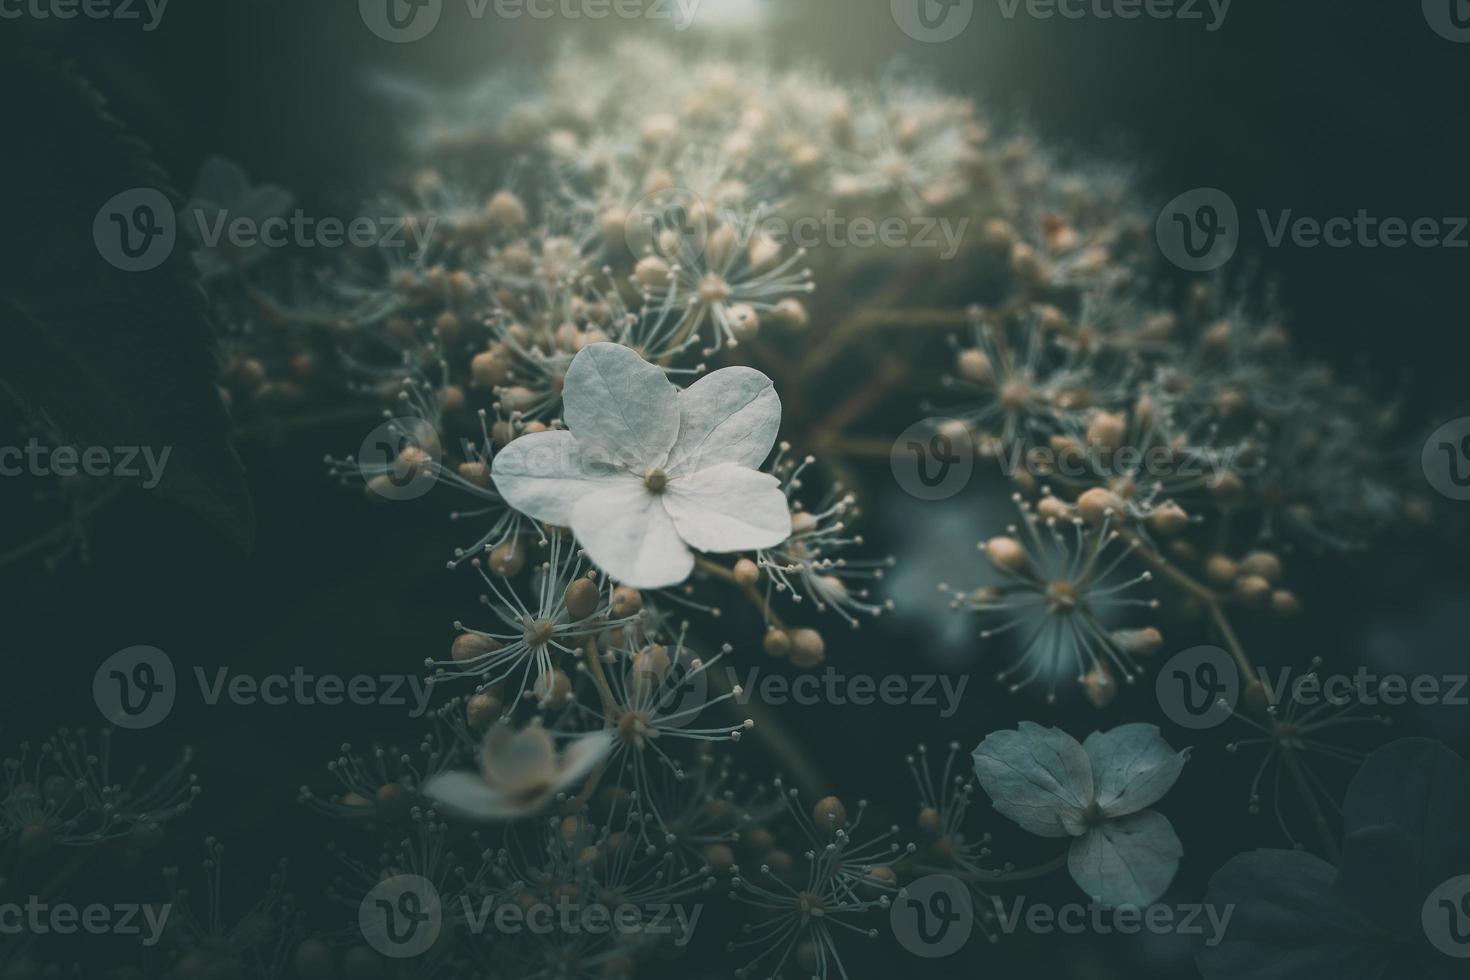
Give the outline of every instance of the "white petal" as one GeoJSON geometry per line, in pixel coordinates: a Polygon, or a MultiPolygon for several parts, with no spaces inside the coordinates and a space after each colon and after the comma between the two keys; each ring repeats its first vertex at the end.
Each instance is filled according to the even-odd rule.
{"type": "Polygon", "coordinates": [[[579,782],[608,756],[614,744],[614,738],[611,731],[601,730],[580,737],[568,744],[562,754],[561,763],[563,768],[556,781],[556,787],[559,791],[579,782]]]}
{"type": "Polygon", "coordinates": [[[726,463],[671,480],[663,497],[664,506],[685,543],[699,551],[712,552],[745,551],[773,547],[786,540],[792,533],[788,503],[776,477],[733,463],[726,463]]]}
{"type": "Polygon", "coordinates": [[[493,459],[491,473],[496,489],[511,507],[535,519],[562,526],[570,526],[574,505],[585,496],[605,486],[611,481],[622,482],[630,479],[625,472],[589,460],[582,453],[575,437],[565,430],[526,434],[512,441],[498,452],[493,459]]]}
{"type": "Polygon", "coordinates": [[[1147,907],[1164,894],[1176,873],[1183,849],[1168,819],[1154,811],[1144,811],[1114,820],[1107,820],[1071,844],[1068,857],[1068,868],[1075,882],[1094,900],[1106,905],[1147,907]]]}
{"type": "Polygon", "coordinates": [[[481,768],[484,782],[514,796],[520,796],[550,785],[557,776],[556,747],[551,735],[538,725],[532,724],[518,731],[503,723],[496,726],[486,735],[481,752],[481,768]]]}
{"type": "Polygon", "coordinates": [[[664,466],[679,430],[678,390],[659,368],[645,361],[635,351],[618,344],[602,342],[587,346],[575,356],[565,376],[563,417],[585,455],[598,461],[617,464],[642,474],[648,470],[664,466]]]}
{"type": "Polygon", "coordinates": [[[529,815],[540,809],[548,797],[543,795],[525,799],[516,799],[488,785],[474,773],[457,771],[438,774],[424,783],[421,791],[440,808],[465,818],[485,820],[509,820],[529,815]]]}
{"type": "Polygon", "coordinates": [[[1153,724],[1133,723],[1120,726],[1107,732],[1095,732],[1084,741],[1084,748],[1091,760],[1096,786],[1096,800],[1106,817],[1118,817],[1139,811],[1161,799],[1177,780],[1187,759],[1187,752],[1175,753],[1153,724]]]}
{"type": "Polygon", "coordinates": [[[1078,836],[1086,831],[1084,814],[1093,797],[1092,765],[1081,745],[1063,731],[1022,721],[1018,731],[1004,730],[992,733],[977,746],[972,756],[977,776],[998,811],[1032,833],[1047,837],[1078,836]]]}
{"type": "Polygon", "coordinates": [[[666,468],[670,475],[687,474],[727,461],[756,469],[765,461],[777,436],[782,412],[780,400],[769,377],[749,367],[738,366],[718,370],[702,378],[678,394],[680,429],[666,468]]]}
{"type": "Polygon", "coordinates": [[[647,491],[641,481],[630,477],[616,485],[609,485],[579,502],[573,511],[570,527],[589,557],[613,579],[635,588],[648,589],[664,588],[682,583],[692,571],[694,559],[657,496],[647,491]]]}

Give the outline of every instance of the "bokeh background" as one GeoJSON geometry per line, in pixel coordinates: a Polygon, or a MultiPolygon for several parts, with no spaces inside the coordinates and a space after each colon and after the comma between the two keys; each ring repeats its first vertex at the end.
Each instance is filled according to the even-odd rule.
{"type": "MultiPolygon", "coordinates": [[[[781,63],[821,65],[837,77],[872,82],[896,62],[977,99],[1000,120],[1027,127],[1070,154],[1130,162],[1158,207],[1189,187],[1219,186],[1250,216],[1258,208],[1326,218],[1365,209],[1380,217],[1469,216],[1470,113],[1464,95],[1470,51],[1431,32],[1417,2],[1236,0],[1216,32],[1199,21],[1006,18],[996,0],[977,0],[971,26],[954,42],[921,45],[896,28],[886,0],[785,0],[772,56],[781,63]]],[[[91,673],[109,653],[137,643],[164,648],[179,667],[353,673],[409,670],[447,645],[451,623],[474,607],[474,584],[442,569],[454,533],[435,506],[376,508],[326,479],[320,456],[354,449],[362,426],[312,429],[243,445],[260,526],[256,551],[245,559],[186,514],[139,493],[123,498],[96,526],[93,562],[44,575],[29,567],[3,570],[6,671],[0,678],[0,736],[7,745],[63,725],[96,725],[91,673]]],[[[109,22],[27,25],[28,41],[67,51],[184,187],[210,153],[236,160],[256,179],[289,187],[307,212],[346,214],[393,154],[393,126],[367,80],[384,72],[451,84],[506,65],[524,65],[528,85],[542,59],[569,36],[594,47],[648,23],[473,20],[453,1],[430,39],[393,46],[367,32],[351,0],[173,1],[155,32],[109,22]]],[[[224,838],[239,869],[230,879],[243,904],[277,857],[289,856],[294,889],[305,905],[322,902],[322,884],[336,869],[324,845],[343,830],[296,805],[297,787],[320,781],[340,742],[413,741],[415,727],[391,709],[207,707],[185,697],[165,724],[127,739],[127,757],[163,758],[185,743],[196,747],[205,794],[164,844],[166,861],[196,865],[204,835],[224,838]]],[[[1273,284],[1301,347],[1317,357],[1374,379],[1376,397],[1401,399],[1429,428],[1470,408],[1464,293],[1470,249],[1269,248],[1252,217],[1234,266],[1273,284]]],[[[1258,640],[1341,663],[1375,657],[1402,670],[1465,670],[1470,608],[1458,532],[1445,528],[1314,570],[1302,589],[1310,615],[1258,640]]],[[[988,681],[989,666],[977,670],[960,713],[944,720],[921,708],[792,708],[786,722],[823,765],[833,791],[906,805],[914,795],[902,759],[921,738],[937,750],[953,738],[967,747],[1023,716],[1080,733],[1139,717],[1158,719],[1147,690],[1128,692],[1106,711],[1003,697],[988,681]]],[[[974,647],[973,632],[933,621],[932,582],[964,575],[936,545],[935,526],[977,539],[1010,520],[1003,495],[979,488],[943,505],[905,499],[880,464],[868,474],[875,496],[864,529],[876,548],[897,553],[911,568],[889,588],[896,603],[921,610],[830,641],[829,661],[853,672],[918,672],[974,647]]],[[[1017,937],[937,963],[875,961],[864,968],[929,976],[1195,977],[1185,942],[1171,937],[1017,937]]],[[[1245,788],[1254,762],[1225,756],[1216,737],[1205,740],[1165,805],[1187,849],[1172,901],[1198,901],[1211,872],[1242,848],[1282,845],[1273,823],[1247,817],[1245,788]]],[[[1434,733],[1466,752],[1466,711],[1399,716],[1402,733],[1434,733]]],[[[996,818],[1002,853],[1020,863],[1038,855],[1033,842],[996,818]]],[[[1074,901],[1076,889],[1063,877],[1031,890],[1037,900],[1074,901]]],[[[1165,725],[1176,746],[1193,739],[1165,725]]],[[[1349,772],[1327,770],[1339,790],[1349,772]]]]}

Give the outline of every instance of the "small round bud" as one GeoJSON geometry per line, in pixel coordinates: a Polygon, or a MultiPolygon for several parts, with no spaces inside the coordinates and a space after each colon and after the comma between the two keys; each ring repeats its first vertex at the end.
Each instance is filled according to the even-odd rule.
{"type": "Polygon", "coordinates": [[[802,668],[810,668],[818,666],[825,658],[825,644],[823,638],[815,629],[802,628],[790,632],[791,643],[790,658],[795,665],[802,668]]]}
{"type": "Polygon", "coordinates": [[[527,223],[529,217],[526,207],[519,197],[507,190],[501,190],[492,196],[486,206],[486,213],[492,223],[498,228],[508,230],[519,229],[527,223]]]}
{"type": "Polygon", "coordinates": [[[1209,557],[1205,564],[1205,576],[1211,582],[1219,586],[1227,586],[1234,582],[1239,573],[1239,567],[1235,561],[1222,554],[1216,554],[1209,557]]]}
{"type": "Polygon", "coordinates": [[[477,460],[464,462],[458,465],[456,469],[459,476],[472,484],[484,488],[489,488],[492,484],[489,465],[477,460]]]}
{"type": "Polygon", "coordinates": [[[966,349],[959,352],[956,359],[956,370],[960,377],[975,384],[988,385],[994,380],[993,366],[989,357],[982,351],[975,349],[966,349]]]}
{"type": "Polygon", "coordinates": [[[739,340],[744,340],[754,336],[758,331],[760,324],[760,318],[756,310],[748,304],[737,304],[732,306],[727,310],[725,315],[728,328],[733,337],[739,340]]]}
{"type": "Polygon", "coordinates": [[[1112,673],[1102,662],[1098,662],[1080,681],[1087,699],[1097,708],[1104,708],[1116,698],[1118,691],[1118,686],[1112,673]]]}
{"type": "Polygon", "coordinates": [[[790,652],[792,644],[791,635],[786,631],[780,629],[772,628],[766,631],[763,641],[763,648],[768,655],[778,658],[787,656],[790,652]]]}
{"type": "Polygon", "coordinates": [[[510,372],[505,348],[499,344],[494,344],[490,348],[475,355],[471,360],[471,374],[474,384],[483,387],[495,387],[503,385],[509,380],[510,372]]]}
{"type": "Polygon", "coordinates": [[[1272,592],[1271,599],[1271,608],[1274,613],[1283,616],[1293,616],[1300,612],[1300,602],[1294,594],[1287,590],[1278,589],[1272,592]]]}
{"type": "Polygon", "coordinates": [[[467,632],[458,636],[452,643],[451,652],[452,659],[458,662],[472,660],[501,649],[502,644],[494,638],[476,633],[467,632]]]}
{"type": "Polygon", "coordinates": [[[806,307],[801,301],[795,298],[789,297],[778,302],[772,314],[774,320],[778,324],[789,329],[801,329],[807,327],[810,322],[810,317],[806,307]]]}
{"type": "Polygon", "coordinates": [[[1249,605],[1256,605],[1262,603],[1271,593],[1270,583],[1263,577],[1256,575],[1242,575],[1236,580],[1234,588],[1235,595],[1243,603],[1249,605]]]}
{"type": "Polygon", "coordinates": [[[759,578],[759,568],[754,561],[743,557],[737,561],[734,567],[733,574],[735,581],[742,586],[754,586],[759,578]]]}
{"type": "Polygon", "coordinates": [[[932,807],[924,807],[919,813],[917,819],[917,826],[922,834],[932,837],[937,836],[943,831],[943,820],[938,810],[932,807]]]}
{"type": "Polygon", "coordinates": [[[641,594],[638,590],[625,586],[619,586],[613,590],[610,608],[610,613],[613,618],[619,619],[634,615],[641,611],[643,605],[641,594]]]}
{"type": "Polygon", "coordinates": [[[1072,506],[1054,495],[1041,498],[1037,505],[1037,512],[1042,518],[1062,521],[1070,519],[1072,515],[1072,506]]]}
{"type": "Polygon", "coordinates": [[[1151,528],[1164,535],[1174,535],[1183,531],[1189,525],[1189,517],[1182,507],[1172,501],[1167,501],[1153,510],[1149,517],[1149,523],[1151,528]]]}
{"type": "Polygon", "coordinates": [[[1154,627],[1146,627],[1134,629],[1122,629],[1113,631],[1110,636],[1120,649],[1133,656],[1149,657],[1155,654],[1162,648],[1164,641],[1160,630],[1154,627]]]}
{"type": "Polygon", "coordinates": [[[640,288],[651,291],[661,291],[669,285],[672,277],[672,272],[667,261],[657,255],[650,255],[642,258],[636,263],[633,273],[633,280],[640,288]]]}
{"type": "Polygon", "coordinates": [[[818,830],[831,832],[845,828],[847,821],[847,812],[843,803],[836,796],[828,796],[818,801],[814,806],[812,812],[813,820],[818,830]]]}
{"type": "Polygon", "coordinates": [[[1093,447],[1107,449],[1116,449],[1121,445],[1127,431],[1127,418],[1121,413],[1101,411],[1095,413],[1087,428],[1087,442],[1093,447]]]}
{"type": "Polygon", "coordinates": [[[569,583],[565,590],[564,597],[568,613],[572,620],[582,620],[593,614],[600,604],[601,595],[596,583],[586,577],[580,577],[569,583]]]}
{"type": "Polygon", "coordinates": [[[516,576],[523,569],[526,559],[526,551],[519,538],[513,538],[501,543],[491,550],[488,561],[489,568],[493,573],[505,577],[516,576]]]}
{"type": "Polygon", "coordinates": [[[1029,560],[1021,544],[1012,537],[1000,536],[989,539],[984,545],[987,556],[1000,569],[1014,573],[1020,573],[1029,569],[1029,560]]]}
{"type": "Polygon", "coordinates": [[[1248,553],[1241,561],[1241,568],[1246,573],[1259,576],[1274,584],[1280,581],[1283,576],[1283,568],[1280,558],[1275,554],[1268,551],[1259,550],[1248,553]]]}
{"type": "Polygon", "coordinates": [[[1080,516],[1090,524],[1097,526],[1103,524],[1110,516],[1117,517],[1124,513],[1126,506],[1121,498],[1111,491],[1100,487],[1094,487],[1084,492],[1078,500],[1077,509],[1080,516]]]}
{"type": "Polygon", "coordinates": [[[559,709],[563,707],[569,702],[571,694],[571,680],[565,672],[559,669],[554,669],[539,675],[533,687],[534,695],[539,705],[546,708],[559,709]]]}
{"type": "Polygon", "coordinates": [[[471,727],[478,730],[486,728],[500,717],[502,710],[502,705],[498,697],[489,691],[483,691],[470,696],[466,702],[466,720],[471,727]]]}

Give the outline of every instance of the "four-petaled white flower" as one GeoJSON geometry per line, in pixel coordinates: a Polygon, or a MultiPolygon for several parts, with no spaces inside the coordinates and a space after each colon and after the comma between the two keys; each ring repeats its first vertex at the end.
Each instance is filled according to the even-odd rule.
{"type": "Polygon", "coordinates": [[[997,810],[1032,833],[1046,837],[1072,837],[1067,866],[1075,882],[1095,900],[1112,905],[1147,906],[1159,898],[1171,883],[1184,851],[1167,817],[1144,808],[1162,798],[1179,777],[1188,752],[1175,753],[1152,724],[1126,724],[1107,732],[1095,732],[1081,744],[1061,730],[1022,721],[1018,731],[1003,730],[987,736],[972,753],[976,774],[997,810]]]}
{"type": "Polygon", "coordinates": [[[683,583],[694,567],[694,551],[725,553],[775,547],[791,535],[790,512],[777,477],[758,470],[773,446],[781,418],[781,404],[769,377],[745,366],[716,370],[682,391],[669,381],[664,372],[625,346],[598,342],[579,351],[566,373],[563,393],[565,430],[527,434],[512,441],[493,459],[492,475],[498,491],[511,507],[541,521],[570,528],[592,561],[614,579],[637,588],[663,588],[683,583]]]}
{"type": "Polygon", "coordinates": [[[607,757],[614,744],[611,731],[601,730],[576,738],[559,754],[551,735],[536,722],[519,731],[501,721],[487,732],[480,752],[480,773],[457,771],[438,774],[424,784],[423,793],[438,806],[461,817],[483,820],[508,820],[531,815],[542,809],[555,795],[580,781],[607,757]]]}

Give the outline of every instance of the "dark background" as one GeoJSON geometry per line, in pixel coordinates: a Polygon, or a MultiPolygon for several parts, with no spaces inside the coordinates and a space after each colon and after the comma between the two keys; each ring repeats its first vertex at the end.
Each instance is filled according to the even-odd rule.
{"type": "MultiPolygon", "coordinates": [[[[1433,424],[1466,412],[1464,289],[1470,249],[1267,249],[1252,216],[1257,207],[1325,218],[1365,209],[1381,218],[1470,215],[1465,185],[1470,48],[1437,37],[1415,3],[1237,0],[1216,33],[1197,22],[1004,19],[995,0],[977,0],[974,22],[955,42],[918,45],[893,26],[886,0],[789,0],[778,60],[827,66],[836,76],[866,80],[897,58],[1069,151],[1135,163],[1155,206],[1194,186],[1218,186],[1234,196],[1245,220],[1244,252],[1275,283],[1298,342],[1316,356],[1377,379],[1380,397],[1405,396],[1410,414],[1433,424]]],[[[243,447],[259,518],[257,551],[245,560],[185,514],[136,493],[109,510],[97,527],[94,562],[45,576],[30,568],[3,570],[7,669],[0,683],[0,732],[6,747],[59,726],[96,723],[89,690],[94,667],[113,651],[138,643],[162,647],[180,667],[250,664],[250,670],[407,671],[448,644],[451,622],[472,609],[477,589],[441,565],[456,536],[431,504],[405,523],[400,506],[376,509],[325,479],[320,454],[350,452],[361,433],[349,426],[243,447]]],[[[556,23],[473,21],[452,1],[432,39],[400,47],[371,36],[348,0],[172,1],[157,32],[112,22],[45,25],[34,38],[70,53],[183,186],[212,152],[240,162],[253,177],[291,188],[308,211],[355,200],[395,151],[393,127],[363,82],[373,68],[454,81],[513,62],[534,66],[567,31],[556,23]]],[[[298,892],[320,896],[328,840],[341,830],[296,806],[297,786],[319,779],[339,743],[415,738],[389,709],[206,708],[183,698],[166,724],[121,743],[155,760],[185,743],[198,747],[205,796],[164,845],[167,861],[196,862],[200,838],[216,833],[244,858],[233,878],[247,904],[268,860],[289,854],[298,892]]],[[[1464,550],[1442,534],[1397,538],[1375,553],[1316,568],[1303,592],[1312,614],[1269,641],[1352,662],[1368,636],[1431,661],[1464,664],[1465,593],[1455,572],[1464,550]]],[[[842,793],[904,802],[913,795],[902,759],[920,736],[936,749],[951,737],[967,745],[1022,715],[1081,734],[1137,717],[1157,718],[1140,690],[1096,716],[1001,698],[981,675],[974,679],[965,711],[938,727],[918,708],[855,716],[851,708],[813,709],[789,720],[842,793]]],[[[1253,764],[1223,756],[1217,739],[1199,746],[1196,763],[1164,804],[1187,849],[1172,899],[1197,902],[1210,872],[1242,848],[1282,845],[1272,822],[1246,818],[1244,789],[1253,764]]],[[[991,976],[1194,976],[1173,942],[1015,937],[974,953],[991,976]]],[[[874,626],[830,651],[830,662],[877,673],[923,646],[906,627],[874,626]]],[[[978,966],[957,960],[902,968],[932,976],[975,975],[978,966]]],[[[1020,864],[1032,843],[997,819],[988,823],[1020,864]]],[[[1049,889],[1059,902],[1076,899],[1065,877],[1049,889]]],[[[579,36],[594,46],[612,34],[584,29],[579,36]]],[[[1405,733],[1423,730],[1424,718],[1400,718],[1405,733]]],[[[1189,733],[1164,728],[1174,745],[1190,744],[1189,733]]]]}

